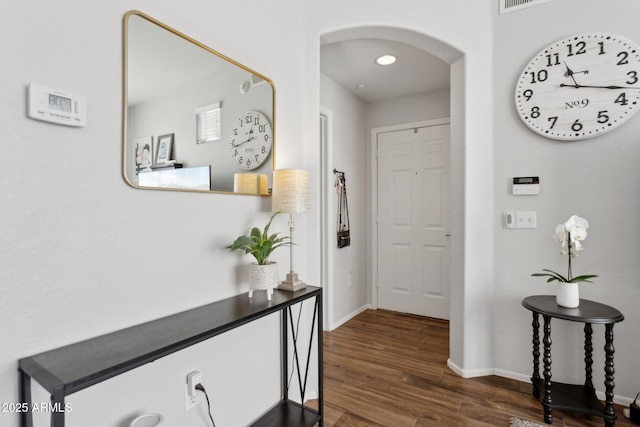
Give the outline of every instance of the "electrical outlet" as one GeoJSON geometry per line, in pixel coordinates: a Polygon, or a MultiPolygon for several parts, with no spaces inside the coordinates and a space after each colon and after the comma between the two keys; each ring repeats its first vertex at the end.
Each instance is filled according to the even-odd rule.
{"type": "Polygon", "coordinates": [[[201,372],[197,371],[193,371],[187,375],[187,380],[185,386],[185,411],[189,410],[200,404],[200,394],[198,390],[196,390],[196,386],[202,383],[202,376],[201,372]]]}
{"type": "Polygon", "coordinates": [[[353,278],[354,274],[353,271],[348,272],[347,283],[348,286],[352,286],[353,282],[353,278]]]}

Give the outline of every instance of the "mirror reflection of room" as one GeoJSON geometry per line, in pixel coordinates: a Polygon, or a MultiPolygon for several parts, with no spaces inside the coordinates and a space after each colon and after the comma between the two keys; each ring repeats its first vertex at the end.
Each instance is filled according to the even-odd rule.
{"type": "Polygon", "coordinates": [[[265,77],[223,56],[140,12],[132,11],[125,16],[125,89],[124,174],[127,181],[136,187],[269,195],[271,186],[271,173],[274,168],[274,91],[272,82],[265,77]]]}

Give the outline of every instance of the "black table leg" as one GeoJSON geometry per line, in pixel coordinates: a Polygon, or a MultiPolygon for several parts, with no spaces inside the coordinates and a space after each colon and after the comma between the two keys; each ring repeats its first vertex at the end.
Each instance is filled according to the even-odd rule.
{"type": "Polygon", "coordinates": [[[552,405],[551,386],[551,366],[552,362],[551,357],[551,317],[549,316],[543,315],[544,323],[544,336],[543,340],[544,348],[543,362],[544,366],[544,395],[542,401],[544,412],[544,419],[547,424],[551,424],[553,420],[551,403],[552,405]]]}
{"type": "Polygon", "coordinates": [[[605,427],[614,427],[616,417],[613,404],[614,374],[614,352],[615,350],[613,344],[613,323],[605,325],[605,367],[605,409],[604,413],[605,419],[605,427]]]}
{"type": "Polygon", "coordinates": [[[288,321],[287,314],[289,309],[290,312],[291,308],[290,305],[288,308],[286,307],[281,310],[281,320],[282,324],[281,335],[281,342],[282,346],[281,350],[282,358],[281,362],[282,364],[281,370],[282,392],[282,396],[283,400],[287,401],[289,396],[288,383],[288,321]]]}
{"type": "Polygon", "coordinates": [[[21,370],[20,371],[20,398],[22,404],[26,404],[26,408],[23,409],[20,416],[21,418],[21,427],[33,427],[33,417],[31,409],[32,408],[31,387],[31,377],[21,370]]]}
{"type": "Polygon", "coordinates": [[[53,408],[51,419],[51,427],[65,427],[65,399],[64,392],[63,388],[55,388],[51,396],[51,400],[53,408]]]}
{"type": "Polygon", "coordinates": [[[531,379],[533,386],[533,396],[540,397],[540,378],[541,380],[539,369],[540,346],[539,329],[539,315],[537,312],[533,312],[533,320],[532,324],[533,332],[533,374],[531,379]]]}
{"type": "Polygon", "coordinates": [[[323,427],[324,423],[324,412],[323,407],[324,403],[323,398],[323,336],[323,305],[322,294],[319,294],[316,298],[316,303],[318,307],[317,329],[316,329],[318,337],[317,351],[318,369],[318,406],[319,404],[318,412],[320,417],[320,421],[318,427],[323,427]]]}
{"type": "Polygon", "coordinates": [[[585,342],[584,346],[585,354],[585,388],[588,388],[590,392],[594,389],[592,381],[592,376],[593,368],[592,370],[593,361],[592,354],[593,356],[592,333],[592,327],[590,323],[585,323],[584,331],[585,337],[585,342]]]}

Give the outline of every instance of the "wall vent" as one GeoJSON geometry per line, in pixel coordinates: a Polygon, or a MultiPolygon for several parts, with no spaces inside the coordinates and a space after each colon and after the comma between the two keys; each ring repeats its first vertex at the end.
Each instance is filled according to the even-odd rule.
{"type": "Polygon", "coordinates": [[[519,10],[545,3],[553,0],[500,0],[500,9],[499,13],[502,14],[511,12],[519,10]]]}

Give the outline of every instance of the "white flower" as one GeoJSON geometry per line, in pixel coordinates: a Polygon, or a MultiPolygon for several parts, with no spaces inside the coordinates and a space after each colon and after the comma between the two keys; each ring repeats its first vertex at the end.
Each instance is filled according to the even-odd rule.
{"type": "Polygon", "coordinates": [[[565,224],[560,224],[556,227],[554,236],[557,242],[557,243],[561,244],[561,248],[565,248],[567,239],[567,234],[565,230],[565,224]]]}
{"type": "Polygon", "coordinates": [[[579,242],[586,239],[587,235],[587,231],[586,231],[589,226],[589,224],[587,220],[576,215],[574,215],[569,218],[565,224],[565,229],[570,235],[571,240],[570,244],[577,250],[583,250],[582,246],[579,242]]]}
{"type": "Polygon", "coordinates": [[[566,222],[556,226],[554,237],[556,242],[560,244],[562,249],[561,253],[566,255],[569,248],[573,250],[572,256],[576,256],[575,251],[579,251],[583,249],[582,245],[580,242],[585,240],[587,236],[587,228],[590,226],[587,220],[576,215],[572,215],[566,222]]]}

